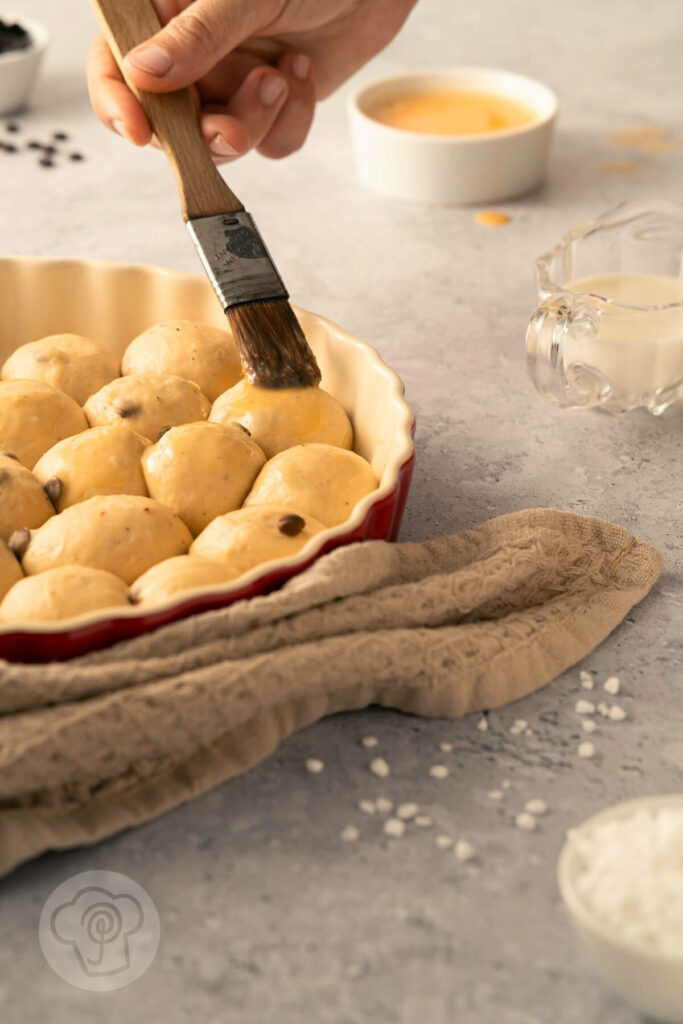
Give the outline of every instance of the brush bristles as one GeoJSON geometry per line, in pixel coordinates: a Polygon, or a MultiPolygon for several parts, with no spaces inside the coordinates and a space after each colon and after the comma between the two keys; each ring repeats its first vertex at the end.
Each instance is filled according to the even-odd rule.
{"type": "Polygon", "coordinates": [[[248,380],[254,384],[271,388],[290,388],[314,386],[319,383],[321,376],[317,363],[289,302],[285,299],[274,299],[249,303],[229,308],[227,314],[248,380]]]}

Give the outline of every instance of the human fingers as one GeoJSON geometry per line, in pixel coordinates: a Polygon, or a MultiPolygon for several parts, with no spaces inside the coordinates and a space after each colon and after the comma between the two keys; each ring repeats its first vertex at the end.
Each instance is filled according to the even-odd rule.
{"type": "Polygon", "coordinates": [[[127,54],[124,63],[126,76],[136,87],[153,92],[164,92],[178,89],[197,81],[244,39],[265,26],[277,15],[281,0],[201,0],[194,1],[169,21],[156,35],[127,54]]]}
{"type": "Polygon", "coordinates": [[[289,89],[286,101],[269,131],[265,134],[257,147],[259,154],[278,160],[300,149],[308,134],[313,120],[315,105],[315,89],[310,58],[304,54],[286,53],[278,62],[278,68],[287,78],[289,89]]]}
{"type": "Polygon", "coordinates": [[[287,99],[289,88],[288,78],[269,66],[260,66],[250,72],[229,102],[224,105],[208,104],[201,118],[201,126],[213,156],[219,160],[233,159],[260,145],[275,123],[287,99]]]}
{"type": "Polygon", "coordinates": [[[104,37],[99,33],[89,48],[86,59],[86,67],[88,86],[91,102],[96,114],[106,126],[139,146],[145,146],[151,139],[152,131],[144,111],[125,83],[114,58],[104,37]]]}

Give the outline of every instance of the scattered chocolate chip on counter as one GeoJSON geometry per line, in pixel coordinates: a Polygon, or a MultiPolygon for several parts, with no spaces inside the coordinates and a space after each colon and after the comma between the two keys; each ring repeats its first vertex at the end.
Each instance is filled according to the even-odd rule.
{"type": "MultiPolygon", "coordinates": [[[[15,155],[20,152],[26,155],[30,153],[35,154],[38,158],[36,162],[38,166],[48,169],[55,168],[65,161],[74,162],[80,162],[86,159],[84,153],[72,149],[68,133],[60,130],[50,133],[50,138],[43,142],[36,138],[30,138],[20,147],[0,140],[0,153],[6,153],[15,155]]],[[[16,119],[0,122],[5,132],[15,135],[21,133],[23,129],[21,123],[16,119]]],[[[0,18],[0,53],[2,53],[2,22],[0,18]]]]}

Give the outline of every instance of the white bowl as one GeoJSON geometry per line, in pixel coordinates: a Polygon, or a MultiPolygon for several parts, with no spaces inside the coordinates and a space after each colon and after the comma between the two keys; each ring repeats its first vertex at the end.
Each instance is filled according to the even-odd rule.
{"type": "Polygon", "coordinates": [[[352,138],[358,173],[363,184],[394,197],[437,204],[478,204],[504,200],[525,194],[539,185],[546,174],[553,129],[558,107],[557,97],[546,85],[525,76],[501,70],[472,67],[457,67],[449,69],[411,72],[361,85],[349,98],[348,105],[352,138]],[[412,93],[446,88],[462,88],[499,95],[522,102],[537,112],[537,119],[516,129],[471,135],[440,135],[409,131],[382,124],[371,115],[378,104],[412,93]]]}
{"type": "MultiPolygon", "coordinates": [[[[195,612],[219,607],[267,591],[307,567],[315,558],[337,546],[365,539],[396,539],[408,491],[414,459],[414,416],[403,396],[403,384],[372,347],[321,316],[297,309],[297,314],[322,372],[322,385],[341,402],[354,424],[354,449],[369,461],[379,480],[378,488],[360,500],[345,523],[320,532],[296,555],[262,564],[227,585],[201,588],[149,608],[102,609],[74,619],[43,623],[0,623],[0,659],[38,661],[66,658],[145,632],[195,612]]],[[[206,277],[146,266],[109,263],[92,260],[58,260],[18,257],[0,259],[0,295],[12,296],[12,301],[0,303],[0,366],[16,347],[49,334],[69,331],[97,338],[120,357],[129,341],[153,323],[168,319],[192,319],[225,327],[225,315],[206,277]]]]}
{"type": "Polygon", "coordinates": [[[627,817],[639,809],[653,809],[670,806],[683,808],[683,793],[642,798],[618,804],[588,819],[569,838],[560,856],[558,868],[559,887],[575,931],[582,942],[588,954],[590,964],[597,974],[640,1012],[666,1024],[683,1024],[683,957],[669,956],[630,942],[598,921],[578,895],[575,883],[578,867],[578,861],[575,834],[589,834],[592,829],[610,819],[627,817]]]}
{"type": "Polygon", "coordinates": [[[0,8],[0,16],[4,21],[21,25],[30,35],[31,43],[27,48],[0,54],[0,115],[8,114],[22,107],[26,104],[37,78],[42,58],[48,42],[48,34],[46,28],[40,23],[32,19],[6,12],[0,8]]]}

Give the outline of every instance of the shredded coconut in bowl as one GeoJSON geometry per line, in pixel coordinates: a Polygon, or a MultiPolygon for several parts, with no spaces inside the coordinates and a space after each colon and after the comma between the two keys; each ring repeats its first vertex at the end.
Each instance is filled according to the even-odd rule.
{"type": "Polygon", "coordinates": [[[618,937],[649,952],[683,959],[683,802],[678,806],[663,806],[656,808],[634,808],[630,814],[598,823],[589,830],[572,833],[577,866],[574,878],[575,891],[583,904],[600,924],[618,937]]]}

